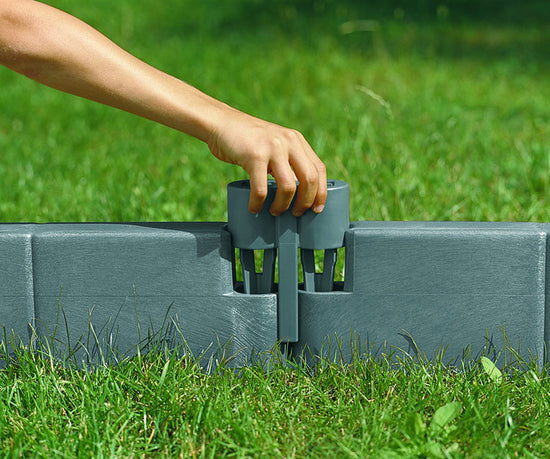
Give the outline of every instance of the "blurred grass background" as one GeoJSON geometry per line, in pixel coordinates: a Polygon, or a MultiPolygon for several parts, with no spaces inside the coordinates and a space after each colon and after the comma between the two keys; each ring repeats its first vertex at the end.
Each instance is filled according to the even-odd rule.
{"type": "MultiPolygon", "coordinates": [[[[326,163],[330,177],[350,182],[352,220],[383,219],[550,221],[548,195],[550,92],[550,9],[545,1],[475,0],[435,1],[274,0],[178,1],[129,0],[82,2],[50,0],[51,4],[82,18],[138,57],[249,113],[301,130],[326,163]]],[[[503,372],[499,380],[479,367],[456,373],[440,364],[365,359],[350,365],[321,365],[311,374],[284,364],[267,373],[259,366],[207,375],[191,362],[154,353],[93,372],[72,371],[26,350],[15,364],[0,372],[0,446],[6,457],[173,457],[240,456],[294,457],[539,457],[548,453],[549,377],[534,366],[503,372]],[[442,428],[433,429],[436,413],[448,406],[460,409],[442,428]]],[[[5,221],[79,221],[226,220],[225,184],[246,177],[240,169],[217,161],[199,141],[154,123],[46,88],[4,69],[0,69],[0,220],[5,221]]]]}
{"type": "MultiPolygon", "coordinates": [[[[149,63],[246,112],[302,131],[328,167],[329,177],[346,180],[351,184],[351,220],[469,220],[550,221],[548,194],[550,94],[550,12],[545,1],[516,2],[459,0],[444,2],[430,0],[377,2],[294,0],[174,1],[132,0],[81,2],[54,0],[47,2],[88,22],[124,48],[149,63]]],[[[128,114],[49,89],[5,69],[0,69],[0,165],[1,183],[0,220],[5,221],[85,221],[226,220],[225,185],[231,181],[247,177],[241,169],[217,161],[202,143],[182,134],[128,114]]]]}

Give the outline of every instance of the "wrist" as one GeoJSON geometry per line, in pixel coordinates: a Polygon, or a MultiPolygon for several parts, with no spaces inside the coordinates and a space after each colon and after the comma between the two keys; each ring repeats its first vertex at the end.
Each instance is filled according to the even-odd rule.
{"type": "Polygon", "coordinates": [[[210,143],[217,133],[221,131],[228,118],[228,114],[234,111],[230,106],[211,97],[191,86],[184,83],[184,91],[177,100],[174,110],[168,118],[166,124],[174,128],[192,136],[210,145],[210,143]]]}

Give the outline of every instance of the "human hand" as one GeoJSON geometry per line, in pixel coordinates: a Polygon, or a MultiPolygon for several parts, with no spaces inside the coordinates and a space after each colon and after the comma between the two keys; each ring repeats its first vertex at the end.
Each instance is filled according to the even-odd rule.
{"type": "Polygon", "coordinates": [[[273,215],[279,215],[288,209],[296,192],[296,180],[300,183],[292,213],[299,217],[309,208],[318,213],[322,211],[327,197],[326,168],[300,132],[270,123],[238,111],[210,97],[180,80],[150,66],[124,51],[96,30],[79,20],[59,10],[39,2],[17,2],[0,0],[0,7],[7,10],[6,17],[16,19],[5,21],[0,28],[0,63],[51,87],[130,112],[184,132],[205,141],[214,155],[223,161],[241,166],[249,174],[251,187],[249,210],[255,214],[262,209],[268,190],[267,177],[270,173],[277,183],[277,192],[270,210],[273,215]]]}
{"type": "Polygon", "coordinates": [[[0,0],[0,7],[8,12],[3,15],[16,19],[3,22],[0,28],[0,63],[51,87],[127,111],[174,128],[205,141],[214,155],[223,161],[241,166],[249,174],[251,187],[249,206],[250,212],[257,213],[262,209],[268,190],[267,177],[270,173],[277,183],[277,192],[270,210],[272,214],[279,215],[288,209],[296,192],[296,180],[300,183],[292,213],[299,217],[309,208],[318,213],[322,211],[327,197],[326,168],[300,132],[270,123],[238,111],[210,97],[180,80],[150,66],[124,51],[96,30],[79,20],[59,10],[39,2],[17,2],[0,0]]]}
{"type": "Polygon", "coordinates": [[[228,114],[222,117],[218,127],[212,131],[207,143],[212,153],[219,159],[225,162],[238,165],[248,173],[250,180],[250,191],[249,210],[253,213],[258,213],[262,208],[268,192],[267,175],[271,173],[277,184],[277,192],[270,211],[275,217],[288,209],[296,192],[296,181],[299,181],[298,193],[292,212],[296,216],[300,216],[309,208],[318,213],[322,212],[327,196],[327,185],[326,168],[300,132],[267,122],[230,108],[228,114]]]}

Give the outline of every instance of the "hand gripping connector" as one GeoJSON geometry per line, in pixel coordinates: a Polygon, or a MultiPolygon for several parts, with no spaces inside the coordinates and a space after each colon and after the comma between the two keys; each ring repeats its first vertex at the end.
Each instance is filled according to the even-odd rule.
{"type": "Polygon", "coordinates": [[[275,259],[278,255],[278,338],[288,342],[298,342],[298,248],[300,248],[304,280],[304,290],[312,292],[332,291],[333,287],[337,250],[344,246],[344,236],[349,227],[349,187],[347,183],[339,180],[331,180],[327,182],[328,192],[326,204],[322,213],[316,214],[311,210],[306,211],[301,217],[294,217],[290,209],[277,217],[270,215],[269,209],[275,197],[277,187],[275,181],[268,181],[268,194],[262,210],[257,214],[252,214],[248,209],[250,190],[250,181],[245,180],[229,183],[228,188],[228,229],[231,234],[233,246],[239,249],[241,264],[243,268],[243,284],[245,293],[271,293],[274,289],[274,275],[275,259]],[[315,273],[314,250],[325,250],[323,273],[315,273]],[[257,274],[255,270],[254,250],[264,250],[263,272],[257,274]]]}

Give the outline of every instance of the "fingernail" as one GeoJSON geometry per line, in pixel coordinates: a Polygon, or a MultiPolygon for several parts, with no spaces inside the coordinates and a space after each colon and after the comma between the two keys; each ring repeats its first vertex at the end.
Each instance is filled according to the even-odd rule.
{"type": "Polygon", "coordinates": [[[321,204],[321,205],[314,206],[312,210],[316,213],[321,213],[323,211],[324,207],[325,206],[321,204]]]}

